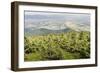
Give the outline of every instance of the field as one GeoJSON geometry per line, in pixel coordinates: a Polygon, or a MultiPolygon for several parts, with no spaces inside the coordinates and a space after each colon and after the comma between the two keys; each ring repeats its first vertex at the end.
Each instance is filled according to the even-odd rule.
{"type": "Polygon", "coordinates": [[[56,34],[52,34],[52,33],[47,35],[43,35],[29,36],[25,36],[24,39],[24,60],[27,61],[39,61],[54,60],[63,60],[78,59],[85,59],[90,58],[90,32],[86,31],[68,31],[70,32],[56,34]]]}

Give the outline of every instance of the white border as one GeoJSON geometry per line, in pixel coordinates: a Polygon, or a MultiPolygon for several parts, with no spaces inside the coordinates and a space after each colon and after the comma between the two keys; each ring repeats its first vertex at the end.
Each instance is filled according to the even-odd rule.
{"type": "Polygon", "coordinates": [[[95,64],[95,38],[94,40],[95,36],[95,10],[93,9],[86,9],[72,8],[67,8],[53,7],[36,6],[30,6],[20,5],[19,8],[19,16],[18,14],[19,18],[19,43],[18,41],[19,49],[18,47],[19,51],[18,50],[19,54],[19,66],[18,64],[19,68],[29,68],[33,67],[31,68],[40,67],[44,67],[55,66],[70,65],[76,65],[91,64],[95,64]],[[30,62],[24,62],[24,32],[23,34],[24,30],[24,10],[40,11],[47,11],[62,12],[67,12],[82,13],[90,13],[91,15],[91,19],[90,17],[91,21],[90,19],[91,25],[91,29],[90,27],[91,33],[91,50],[92,48],[91,53],[91,58],[89,59],[85,59],[71,60],[64,60],[50,61],[44,61],[30,62]]]}

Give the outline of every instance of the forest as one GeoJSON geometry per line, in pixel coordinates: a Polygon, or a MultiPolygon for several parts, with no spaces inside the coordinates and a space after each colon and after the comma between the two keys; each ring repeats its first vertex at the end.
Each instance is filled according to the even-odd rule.
{"type": "Polygon", "coordinates": [[[24,39],[24,61],[40,61],[55,60],[66,60],[81,59],[86,59],[90,58],[90,32],[88,31],[68,31],[70,32],[66,32],[57,34],[54,34],[50,33],[52,34],[43,35],[25,36],[24,39]]]}

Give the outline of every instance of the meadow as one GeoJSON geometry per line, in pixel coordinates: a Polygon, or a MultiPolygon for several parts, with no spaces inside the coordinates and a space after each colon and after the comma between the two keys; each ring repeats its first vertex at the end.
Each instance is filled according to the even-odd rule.
{"type": "Polygon", "coordinates": [[[86,31],[70,31],[68,32],[56,34],[54,34],[50,33],[52,34],[43,35],[25,36],[24,39],[24,61],[40,61],[55,60],[65,60],[80,59],[86,59],[90,58],[90,32],[86,31]]]}

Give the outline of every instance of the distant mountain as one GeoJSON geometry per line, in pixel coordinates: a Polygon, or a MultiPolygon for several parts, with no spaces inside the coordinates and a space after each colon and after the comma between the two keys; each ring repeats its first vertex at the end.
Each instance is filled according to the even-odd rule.
{"type": "Polygon", "coordinates": [[[24,28],[24,31],[26,36],[37,35],[46,35],[51,33],[55,34],[60,33],[71,31],[90,31],[90,25],[86,24],[82,24],[77,22],[67,21],[62,21],[64,22],[58,21],[44,21],[42,22],[42,21],[37,23],[31,24],[28,25],[27,23],[27,27],[24,28]]]}
{"type": "Polygon", "coordinates": [[[26,36],[39,35],[46,35],[51,33],[54,34],[62,33],[70,31],[72,29],[67,28],[69,29],[57,30],[51,30],[43,28],[39,28],[41,29],[34,29],[36,30],[29,29],[25,29],[24,31],[26,36]]]}
{"type": "MultiPolygon", "coordinates": [[[[46,34],[54,33],[55,34],[55,33],[62,33],[62,32],[67,32],[73,30],[73,31],[90,31],[90,27],[88,25],[87,26],[83,24],[76,24],[71,22],[67,22],[65,23],[65,26],[62,27],[65,27],[64,29],[54,30],[54,29],[52,29],[53,26],[52,26],[52,24],[50,24],[48,26],[46,25],[46,26],[44,26],[44,28],[43,28],[43,25],[42,28],[41,27],[35,28],[35,27],[29,27],[29,28],[26,28],[24,29],[25,35],[46,35],[46,34]],[[48,29],[48,27],[50,28],[48,29]],[[49,26],[50,25],[50,26],[49,26]],[[52,27],[51,26],[52,26],[52,27]],[[51,27],[51,28],[50,27],[51,27]]],[[[54,27],[55,27],[55,26],[54,27]]]]}

